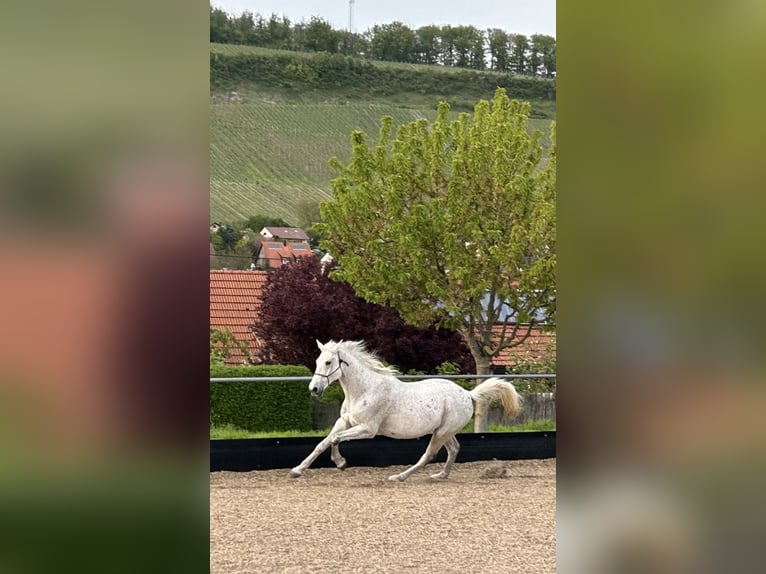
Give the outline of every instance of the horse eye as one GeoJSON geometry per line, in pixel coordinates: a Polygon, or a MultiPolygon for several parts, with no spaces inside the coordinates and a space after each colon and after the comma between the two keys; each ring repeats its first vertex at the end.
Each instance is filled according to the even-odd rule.
{"type": "Polygon", "coordinates": [[[325,365],[328,366],[331,364],[331,360],[330,362],[329,360],[325,362],[325,365]]]}

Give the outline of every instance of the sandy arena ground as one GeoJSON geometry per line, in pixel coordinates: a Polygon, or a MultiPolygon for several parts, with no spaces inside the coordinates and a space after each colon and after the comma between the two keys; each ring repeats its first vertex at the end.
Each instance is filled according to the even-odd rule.
{"type": "Polygon", "coordinates": [[[555,520],[556,459],[456,463],[447,482],[435,482],[428,477],[443,466],[435,463],[403,482],[389,482],[386,477],[407,468],[402,466],[384,468],[350,467],[342,472],[336,469],[309,469],[301,479],[288,478],[288,469],[242,473],[222,472],[210,473],[210,573],[371,573],[406,572],[535,574],[555,572],[556,543],[555,520]]]}

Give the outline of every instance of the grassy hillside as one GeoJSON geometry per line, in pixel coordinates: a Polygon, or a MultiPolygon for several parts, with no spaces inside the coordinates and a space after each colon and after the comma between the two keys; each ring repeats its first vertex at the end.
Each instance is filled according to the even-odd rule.
{"type": "MultiPolygon", "coordinates": [[[[236,55],[241,54],[274,56],[278,55],[285,56],[297,56],[303,58],[310,58],[315,57],[315,53],[301,52],[297,52],[286,50],[278,50],[253,46],[244,45],[211,43],[211,52],[228,55],[236,55]]],[[[453,74],[457,71],[464,71],[469,70],[465,68],[434,66],[387,61],[369,60],[370,64],[377,67],[399,69],[411,69],[423,72],[431,72],[453,74]]],[[[500,77],[506,76],[506,73],[487,70],[482,72],[500,77]]]]}
{"type": "MultiPolygon", "coordinates": [[[[403,91],[364,97],[349,87],[300,89],[276,82],[259,82],[258,78],[248,77],[231,83],[227,89],[211,89],[210,126],[210,191],[212,220],[231,221],[257,214],[275,216],[297,225],[295,208],[303,202],[317,202],[329,198],[329,181],[334,175],[327,162],[333,155],[346,162],[350,154],[350,133],[360,128],[373,140],[377,135],[381,117],[387,115],[393,116],[397,124],[423,117],[434,119],[437,96],[403,91]]],[[[269,57],[280,52],[253,47],[212,45],[210,53],[253,54],[264,53],[269,57]]],[[[464,89],[456,98],[474,103],[480,98],[491,99],[492,93],[469,93],[464,89]]],[[[535,118],[530,121],[532,127],[547,132],[550,119],[535,118]]],[[[544,115],[555,113],[555,101],[548,101],[544,115]]],[[[423,67],[391,63],[379,63],[386,67],[423,67]]],[[[439,68],[437,74],[452,74],[453,70],[439,68]]],[[[357,81],[362,86],[366,80],[363,74],[357,81]]],[[[445,94],[445,98],[452,103],[454,99],[445,94]]]]}
{"type": "Polygon", "coordinates": [[[414,105],[431,108],[440,100],[447,99],[455,110],[471,111],[478,98],[490,98],[498,86],[505,87],[510,97],[529,101],[533,103],[532,117],[551,118],[555,116],[556,80],[520,76],[513,74],[445,67],[373,61],[323,53],[304,53],[236,45],[210,44],[210,84],[212,92],[246,90],[256,84],[259,90],[270,90],[287,98],[302,101],[320,98],[362,99],[414,105]]]}

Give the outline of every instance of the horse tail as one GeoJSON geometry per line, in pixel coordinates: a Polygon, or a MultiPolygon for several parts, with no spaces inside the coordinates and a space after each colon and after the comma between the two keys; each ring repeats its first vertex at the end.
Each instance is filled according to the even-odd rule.
{"type": "Polygon", "coordinates": [[[476,412],[479,414],[484,414],[484,410],[489,401],[496,399],[500,400],[504,410],[508,416],[513,417],[520,413],[522,409],[522,397],[511,383],[495,377],[486,380],[470,391],[470,393],[476,405],[476,412]]]}

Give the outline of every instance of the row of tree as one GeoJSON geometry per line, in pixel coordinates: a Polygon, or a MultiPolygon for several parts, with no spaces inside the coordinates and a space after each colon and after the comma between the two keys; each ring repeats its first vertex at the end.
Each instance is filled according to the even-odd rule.
{"type": "Polygon", "coordinates": [[[288,50],[336,53],[352,56],[368,57],[377,60],[447,66],[514,73],[531,76],[554,77],[556,73],[556,40],[551,36],[540,34],[527,35],[510,33],[498,28],[482,30],[473,26],[429,25],[414,29],[400,22],[376,25],[361,34],[334,29],[330,23],[319,17],[311,17],[308,22],[291,22],[287,17],[274,14],[268,17],[246,11],[238,15],[230,15],[221,9],[210,6],[210,42],[238,44],[288,50]]]}

